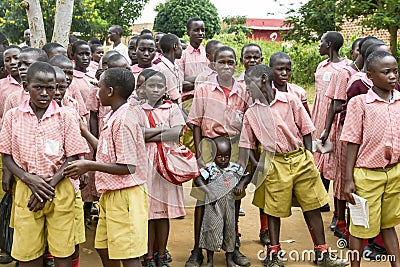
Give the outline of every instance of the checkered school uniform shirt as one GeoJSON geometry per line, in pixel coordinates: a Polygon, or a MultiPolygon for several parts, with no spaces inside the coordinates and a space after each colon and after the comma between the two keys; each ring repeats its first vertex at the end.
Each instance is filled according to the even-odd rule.
{"type": "Polygon", "coordinates": [[[181,98],[183,79],[184,81],[183,74],[183,73],[178,64],[170,62],[166,57],[162,56],[161,58],[161,62],[156,65],[160,68],[160,72],[161,72],[165,75],[166,79],[167,92],[171,99],[173,100],[177,100],[181,103],[181,98]]]}
{"type": "Polygon", "coordinates": [[[143,134],[135,116],[132,112],[132,107],[129,103],[125,103],[115,111],[111,111],[105,118],[105,124],[99,138],[98,147],[96,157],[96,161],[104,163],[111,163],[124,164],[136,166],[135,170],[131,170],[131,174],[125,175],[114,175],[97,171],[95,175],[96,179],[96,188],[100,194],[110,190],[116,190],[140,185],[145,183],[147,178],[147,168],[148,160],[146,156],[145,144],[143,134]]]}
{"type": "Polygon", "coordinates": [[[0,104],[1,102],[0,109],[0,116],[3,116],[4,112],[4,103],[5,103],[8,96],[13,93],[23,91],[23,87],[9,74],[7,77],[0,80],[0,104]]]}
{"type": "Polygon", "coordinates": [[[242,132],[240,138],[239,147],[254,149],[256,146],[256,140],[259,141],[265,150],[281,153],[286,153],[297,149],[303,146],[303,136],[311,133],[315,128],[310,118],[298,97],[293,95],[276,90],[275,100],[269,106],[260,102],[257,98],[253,105],[249,107],[244,116],[242,132]]]}
{"type": "Polygon", "coordinates": [[[399,122],[400,118],[400,93],[393,89],[393,99],[389,102],[382,100],[373,90],[369,90],[367,94],[356,96],[350,100],[347,109],[347,114],[340,140],[344,142],[349,142],[361,145],[360,146],[355,167],[370,168],[383,168],[388,165],[398,163],[400,154],[400,126],[399,122]]]}
{"type": "Polygon", "coordinates": [[[243,114],[247,108],[248,94],[243,86],[235,81],[232,89],[227,100],[222,88],[221,88],[218,83],[216,78],[213,82],[200,84],[198,88],[195,91],[193,102],[188,117],[188,122],[200,127],[202,131],[202,136],[212,138],[229,135],[231,137],[239,135],[242,127],[243,114]]]}
{"type": "Polygon", "coordinates": [[[12,156],[17,165],[29,173],[34,173],[43,177],[49,177],[53,176],[65,161],[67,157],[88,153],[89,149],[83,138],[75,138],[81,135],[75,116],[59,107],[55,101],[51,102],[43,117],[39,120],[33,112],[29,104],[29,100],[27,100],[17,108],[12,109],[6,113],[0,135],[0,153],[7,154],[12,156]]]}

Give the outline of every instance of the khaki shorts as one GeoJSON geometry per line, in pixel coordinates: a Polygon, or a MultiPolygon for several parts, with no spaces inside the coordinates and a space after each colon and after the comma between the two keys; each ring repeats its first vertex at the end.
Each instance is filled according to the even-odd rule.
{"type": "Polygon", "coordinates": [[[291,208],[294,195],[298,203],[304,212],[317,209],[328,203],[328,195],[324,187],[320,178],[319,173],[314,164],[312,153],[307,150],[301,148],[297,150],[287,153],[276,153],[274,157],[271,165],[263,182],[259,182],[259,185],[255,192],[253,202],[254,205],[264,210],[266,214],[277,217],[289,217],[291,214],[291,208]]]}
{"type": "Polygon", "coordinates": [[[385,229],[393,227],[400,224],[400,163],[391,168],[380,169],[354,168],[354,181],[356,189],[356,194],[364,198],[368,201],[369,213],[369,228],[365,228],[362,226],[354,226],[351,220],[349,231],[351,235],[360,238],[371,238],[377,236],[381,229],[385,229]]]}
{"type": "MultiPolygon", "coordinates": [[[[180,140],[182,144],[186,146],[188,148],[194,153],[196,152],[195,149],[193,135],[193,131],[188,127],[186,127],[186,129],[183,133],[180,140]]],[[[182,106],[183,110],[189,114],[191,106],[192,106],[193,98],[191,98],[187,100],[183,102],[182,101],[182,106]]]]}
{"type": "Polygon", "coordinates": [[[47,201],[43,210],[36,212],[30,211],[27,205],[32,193],[28,186],[18,179],[16,183],[14,221],[14,239],[11,256],[20,261],[30,261],[38,258],[44,254],[47,243],[49,251],[54,257],[61,258],[65,258],[71,256],[75,250],[75,242],[74,238],[75,232],[75,215],[74,211],[75,207],[75,191],[69,179],[62,179],[56,187],[56,196],[51,202],[47,201]]]}
{"type": "MultiPolygon", "coordinates": [[[[201,154],[202,158],[206,164],[213,161],[215,156],[215,145],[212,139],[208,138],[203,138],[201,142],[201,154]]],[[[231,145],[231,157],[230,161],[233,162],[237,162],[239,157],[239,146],[238,148],[239,139],[240,138],[236,137],[230,140],[232,141],[231,145]]],[[[198,200],[205,202],[205,192],[195,186],[194,180],[192,183],[192,188],[190,194],[190,195],[198,200]]],[[[246,193],[247,192],[243,191],[242,195],[236,196],[236,200],[240,200],[245,197],[246,193]]]]}
{"type": "Polygon", "coordinates": [[[80,244],[86,242],[85,231],[84,216],[83,203],[81,194],[81,190],[76,193],[75,204],[75,211],[74,209],[75,217],[75,245],[80,244]]]}
{"type": "Polygon", "coordinates": [[[100,211],[95,240],[95,249],[108,249],[109,258],[117,260],[137,258],[147,253],[148,231],[148,202],[147,189],[145,185],[141,185],[119,190],[108,191],[102,194],[99,201],[100,211]]]}

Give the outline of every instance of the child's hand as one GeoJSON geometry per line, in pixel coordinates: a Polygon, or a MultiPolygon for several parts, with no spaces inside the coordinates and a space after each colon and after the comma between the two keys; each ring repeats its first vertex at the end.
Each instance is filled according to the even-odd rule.
{"type": "Polygon", "coordinates": [[[81,133],[83,133],[89,130],[88,129],[88,128],[85,122],[81,119],[79,120],[80,124],[80,129],[81,133]]]}
{"type": "Polygon", "coordinates": [[[206,165],[206,164],[202,158],[200,157],[201,158],[197,159],[198,166],[200,169],[203,168],[207,170],[208,171],[209,171],[206,165]]]}
{"type": "Polygon", "coordinates": [[[36,212],[43,209],[47,201],[48,200],[43,200],[45,201],[41,202],[32,194],[28,203],[27,207],[28,207],[30,211],[32,211],[36,212]]]}
{"type": "Polygon", "coordinates": [[[88,174],[82,174],[84,175],[80,176],[80,184],[79,186],[80,190],[81,190],[86,187],[89,181],[89,177],[88,174]]]}
{"type": "Polygon", "coordinates": [[[350,203],[350,204],[355,205],[355,203],[354,199],[352,195],[352,193],[356,193],[356,189],[353,180],[346,180],[345,183],[344,192],[345,196],[345,200],[350,203]]]}
{"type": "Polygon", "coordinates": [[[23,181],[31,190],[33,194],[40,202],[44,202],[44,200],[51,200],[55,195],[55,188],[50,185],[47,183],[51,180],[51,176],[50,178],[44,178],[40,176],[33,174],[27,173],[24,177],[23,181]]]}
{"type": "Polygon", "coordinates": [[[244,189],[244,184],[241,182],[240,182],[234,187],[233,191],[234,189],[234,194],[237,196],[241,195],[243,193],[244,189]]]}
{"type": "Polygon", "coordinates": [[[323,146],[327,140],[329,135],[327,131],[326,132],[326,128],[322,133],[320,138],[319,138],[322,142],[323,146]]]}
{"type": "Polygon", "coordinates": [[[69,162],[67,167],[65,168],[63,172],[63,176],[66,177],[74,179],[79,179],[80,176],[88,172],[89,170],[89,160],[77,160],[75,161],[69,162]]]}

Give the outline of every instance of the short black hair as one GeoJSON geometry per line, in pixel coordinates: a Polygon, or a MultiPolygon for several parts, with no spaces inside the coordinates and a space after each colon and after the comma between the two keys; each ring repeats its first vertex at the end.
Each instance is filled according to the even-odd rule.
{"type": "Polygon", "coordinates": [[[159,45],[163,53],[169,53],[173,47],[174,44],[180,44],[180,40],[179,39],[176,35],[172,34],[165,34],[161,39],[160,38],[159,45]]]}
{"type": "Polygon", "coordinates": [[[59,67],[57,66],[53,66],[53,67],[55,71],[57,77],[57,74],[63,74],[65,77],[65,74],[63,70],[59,67]]]}
{"type": "Polygon", "coordinates": [[[245,45],[244,45],[241,50],[241,57],[243,57],[244,50],[248,47],[249,47],[253,46],[258,48],[260,50],[261,54],[262,57],[262,50],[260,46],[258,44],[254,43],[250,43],[245,45]]]}
{"type": "Polygon", "coordinates": [[[360,38],[362,37],[358,38],[355,40],[354,41],[352,44],[351,50],[355,50],[357,45],[359,48],[360,46],[359,47],[360,42],[365,38],[360,38]]]}
{"type": "Polygon", "coordinates": [[[148,29],[144,29],[140,32],[140,36],[145,35],[150,33],[152,36],[152,31],[148,29]]]}
{"type": "Polygon", "coordinates": [[[96,50],[98,48],[103,46],[100,44],[94,44],[90,46],[91,53],[93,54],[96,50]]]}
{"type": "Polygon", "coordinates": [[[263,74],[267,74],[266,75],[270,84],[272,84],[273,78],[273,73],[272,68],[267,66],[264,64],[258,64],[254,66],[252,66],[245,71],[245,75],[247,76],[249,75],[253,75],[257,77],[261,77],[263,74]]]}
{"type": "Polygon", "coordinates": [[[196,21],[200,21],[204,23],[204,22],[201,18],[196,17],[192,18],[191,18],[187,21],[186,28],[188,32],[191,28],[191,24],[196,21]]]}
{"type": "Polygon", "coordinates": [[[92,37],[88,39],[88,44],[89,42],[93,44],[91,45],[96,45],[94,44],[99,45],[101,45],[101,41],[96,37],[92,37]]]}
{"type": "Polygon", "coordinates": [[[124,32],[122,27],[119,25],[114,25],[110,28],[115,28],[117,32],[121,37],[123,33],[124,32]]]}
{"type": "Polygon", "coordinates": [[[68,35],[69,40],[69,44],[71,44],[77,41],[78,39],[75,35],[71,34],[68,35]]]}
{"type": "Polygon", "coordinates": [[[6,47],[3,53],[5,53],[7,50],[12,49],[16,49],[20,51],[21,53],[22,50],[23,49],[16,45],[8,45],[10,46],[6,47]]]}
{"type": "Polygon", "coordinates": [[[35,74],[40,72],[43,73],[50,73],[54,74],[54,79],[56,75],[56,74],[54,69],[52,65],[46,62],[42,62],[38,61],[39,62],[34,62],[33,64],[29,66],[27,73],[27,81],[28,85],[31,79],[35,74]]]}
{"type": "Polygon", "coordinates": [[[369,71],[375,63],[377,63],[378,60],[387,57],[393,57],[394,59],[393,55],[385,51],[374,51],[367,57],[366,62],[366,70],[369,71]]]}
{"type": "Polygon", "coordinates": [[[3,53],[0,53],[0,68],[4,68],[4,58],[3,53]]]}
{"type": "Polygon", "coordinates": [[[380,47],[389,47],[385,44],[374,44],[370,46],[369,46],[365,53],[365,58],[367,59],[373,52],[378,51],[380,47]]]}
{"type": "Polygon", "coordinates": [[[374,45],[375,44],[383,44],[385,43],[381,40],[377,38],[372,36],[367,36],[369,37],[365,37],[360,43],[360,53],[364,60],[366,60],[366,52],[370,46],[374,45]]]}
{"type": "Polygon", "coordinates": [[[109,69],[110,68],[114,68],[116,67],[112,65],[119,61],[121,60],[125,61],[128,66],[129,66],[129,63],[124,56],[118,53],[119,54],[115,54],[110,57],[109,58],[107,64],[109,69]]]}
{"type": "Polygon", "coordinates": [[[72,44],[72,54],[76,54],[75,53],[79,46],[86,45],[90,46],[89,45],[86,41],[80,40],[78,40],[72,44]]]}
{"type": "Polygon", "coordinates": [[[326,41],[331,43],[332,47],[335,51],[339,51],[342,46],[343,46],[344,40],[344,39],[341,33],[334,31],[329,31],[324,34],[324,37],[326,41]]]}
{"type": "Polygon", "coordinates": [[[207,54],[210,54],[213,47],[219,44],[221,44],[221,42],[217,40],[211,40],[209,41],[208,41],[205,47],[205,50],[207,54]]]}
{"type": "Polygon", "coordinates": [[[153,37],[149,35],[141,35],[141,37],[140,35],[136,41],[136,46],[138,46],[138,45],[141,40],[150,40],[154,42],[154,46],[155,45],[155,41],[153,37]]]}
{"type": "MultiPolygon", "coordinates": [[[[128,42],[130,42],[132,40],[136,40],[139,38],[139,36],[137,35],[135,35],[131,37],[128,42]]],[[[136,41],[135,41],[135,45],[136,43],[136,41]]]]}
{"type": "Polygon", "coordinates": [[[223,46],[218,49],[217,50],[215,53],[215,54],[214,58],[216,62],[216,60],[221,52],[227,51],[231,51],[234,55],[235,61],[237,61],[236,56],[236,54],[234,50],[232,50],[234,49],[228,46],[223,46]]]}
{"type": "Polygon", "coordinates": [[[269,66],[272,68],[275,64],[278,58],[279,59],[286,59],[290,61],[291,61],[291,59],[289,55],[283,52],[277,52],[273,54],[272,54],[269,61],[269,66]]]}
{"type": "Polygon", "coordinates": [[[109,87],[113,87],[115,93],[116,92],[122,98],[126,100],[131,95],[135,88],[135,78],[133,74],[128,70],[124,68],[110,68],[112,69],[108,69],[103,73],[105,86],[109,87]]]}
{"type": "Polygon", "coordinates": [[[140,73],[138,76],[138,80],[139,78],[139,77],[143,76],[145,79],[146,81],[150,76],[154,75],[155,70],[148,68],[149,69],[145,69],[141,72],[140,73]]]}
{"type": "Polygon", "coordinates": [[[48,56],[49,56],[49,55],[53,49],[60,47],[65,48],[60,44],[55,42],[51,42],[46,44],[42,47],[42,48],[48,56]]]}
{"type": "MultiPolygon", "coordinates": [[[[216,146],[216,148],[218,151],[218,144],[222,144],[225,143],[229,148],[230,150],[231,148],[231,142],[224,136],[219,136],[213,139],[213,140],[216,146]]],[[[215,155],[217,155],[217,151],[216,152],[215,150],[215,155]]]]}
{"type": "Polygon", "coordinates": [[[102,59],[103,61],[101,62],[104,62],[104,59],[108,59],[107,60],[112,56],[116,54],[121,54],[117,51],[113,50],[111,50],[107,51],[103,56],[102,59]]]}
{"type": "Polygon", "coordinates": [[[37,61],[48,62],[49,60],[49,58],[46,52],[42,49],[34,48],[30,47],[25,49],[24,49],[20,52],[23,53],[29,53],[33,55],[33,56],[37,58],[37,61]]]}
{"type": "Polygon", "coordinates": [[[57,55],[55,56],[50,59],[49,58],[49,63],[54,66],[58,66],[58,64],[63,63],[65,62],[70,63],[72,64],[71,60],[66,56],[62,55],[57,55]]]}
{"type": "Polygon", "coordinates": [[[161,77],[165,85],[166,83],[166,78],[164,74],[162,72],[158,71],[152,70],[152,72],[150,72],[146,75],[144,75],[145,79],[145,81],[146,81],[152,77],[154,76],[158,76],[161,77]]]}

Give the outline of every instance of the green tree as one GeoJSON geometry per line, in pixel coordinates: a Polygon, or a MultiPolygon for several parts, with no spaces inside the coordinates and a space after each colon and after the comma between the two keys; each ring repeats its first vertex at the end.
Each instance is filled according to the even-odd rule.
{"type": "Polygon", "coordinates": [[[400,1],[396,0],[341,0],[338,1],[344,17],[351,20],[355,20],[360,19],[363,26],[372,29],[383,29],[388,31],[390,35],[390,43],[392,54],[397,57],[397,39],[398,35],[397,33],[400,26],[400,1]]]}
{"type": "Polygon", "coordinates": [[[283,37],[287,40],[293,40],[308,44],[320,39],[325,32],[330,31],[340,31],[340,25],[343,21],[343,14],[338,11],[342,10],[336,5],[336,0],[310,0],[299,8],[298,10],[293,9],[289,10],[287,14],[288,16],[285,24],[293,27],[283,37]]]}
{"type": "Polygon", "coordinates": [[[223,21],[227,26],[223,31],[227,33],[232,33],[236,34],[242,32],[247,36],[251,36],[252,30],[249,28],[245,26],[245,24],[247,21],[247,17],[245,16],[228,16],[223,18],[223,21]]]}
{"type": "Polygon", "coordinates": [[[157,14],[154,21],[154,30],[163,32],[176,34],[177,36],[182,37],[185,33],[187,20],[193,17],[199,17],[204,21],[206,28],[206,38],[212,38],[215,34],[219,33],[221,28],[220,21],[216,7],[208,0],[168,0],[166,3],[162,3],[157,6],[155,10],[157,14]]]}
{"type": "MultiPolygon", "coordinates": [[[[73,32],[79,32],[85,36],[92,36],[96,35],[105,36],[109,27],[113,25],[118,24],[126,28],[133,24],[134,20],[139,17],[144,6],[149,0],[110,0],[106,1],[100,0],[74,0],[74,9],[71,30],[73,32]]],[[[19,6],[20,1],[12,0],[2,0],[0,3],[0,31],[4,32],[12,43],[17,43],[22,41],[23,31],[29,27],[25,10],[19,6]]],[[[56,0],[40,0],[45,28],[47,40],[50,41],[53,33],[54,21],[54,17],[56,6],[56,0]]]]}

